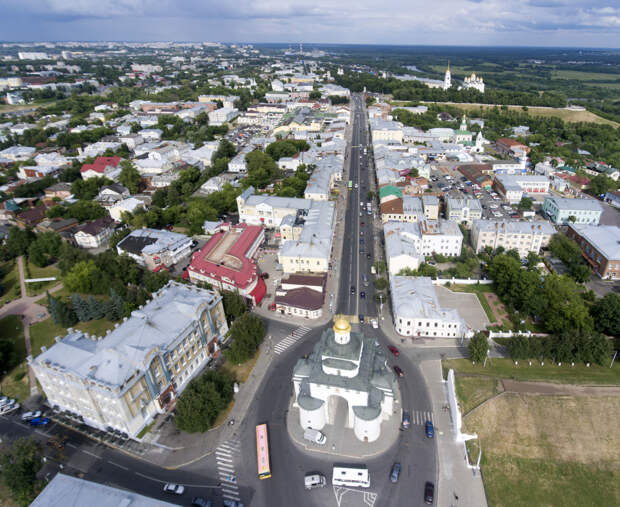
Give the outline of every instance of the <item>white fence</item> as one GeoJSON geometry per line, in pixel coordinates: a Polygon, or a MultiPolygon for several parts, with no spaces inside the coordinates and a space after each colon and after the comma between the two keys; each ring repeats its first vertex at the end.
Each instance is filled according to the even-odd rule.
{"type": "Polygon", "coordinates": [[[27,283],[33,283],[50,281],[54,281],[58,278],[54,277],[45,277],[45,278],[25,279],[24,281],[27,283]]]}
{"type": "Polygon", "coordinates": [[[452,284],[463,285],[474,285],[478,284],[485,285],[490,285],[494,283],[494,280],[484,279],[457,279],[454,278],[450,279],[440,279],[432,280],[433,285],[444,285],[448,283],[452,284]]]}
{"type": "Polygon", "coordinates": [[[499,331],[495,332],[490,330],[489,334],[489,338],[493,339],[494,338],[511,338],[515,336],[519,336],[519,335],[527,337],[536,336],[549,336],[545,333],[533,333],[530,331],[514,331],[516,332],[510,331],[505,332],[499,331]]]}

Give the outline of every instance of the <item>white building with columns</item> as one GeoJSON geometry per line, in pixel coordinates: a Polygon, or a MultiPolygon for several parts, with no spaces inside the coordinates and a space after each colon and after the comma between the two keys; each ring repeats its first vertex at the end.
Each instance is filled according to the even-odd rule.
{"type": "Polygon", "coordinates": [[[309,356],[298,361],[293,372],[294,395],[295,399],[294,406],[299,409],[300,425],[305,429],[310,428],[320,430],[327,424],[341,424],[353,430],[355,435],[360,441],[373,442],[379,438],[381,431],[381,423],[392,415],[394,398],[396,393],[396,379],[387,364],[386,358],[381,349],[375,346],[375,339],[358,332],[352,332],[350,324],[345,319],[338,319],[332,329],[325,330],[321,338],[309,356]],[[347,413],[344,421],[336,420],[339,397],[347,402],[347,413]]]}

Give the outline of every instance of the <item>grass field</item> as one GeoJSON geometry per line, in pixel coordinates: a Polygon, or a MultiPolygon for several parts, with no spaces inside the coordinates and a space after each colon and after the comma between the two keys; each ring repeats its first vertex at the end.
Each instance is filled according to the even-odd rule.
{"type": "Polygon", "coordinates": [[[532,367],[526,361],[520,361],[516,367],[512,360],[506,359],[490,358],[485,367],[479,364],[473,365],[469,359],[459,359],[443,361],[444,377],[450,367],[458,373],[483,375],[493,378],[503,378],[526,381],[538,381],[573,384],[612,385],[620,385],[620,366],[617,361],[613,367],[592,365],[588,368],[583,364],[575,364],[574,368],[567,364],[559,366],[546,362],[543,367],[538,361],[532,361],[532,367]]]}
{"type": "MultiPolygon", "coordinates": [[[[41,353],[41,346],[51,347],[55,342],[55,337],[58,336],[64,337],[67,333],[66,329],[55,324],[51,318],[47,320],[33,324],[30,329],[32,352],[35,357],[41,353]]],[[[96,336],[105,336],[107,329],[113,329],[114,323],[105,319],[77,323],[73,328],[90,334],[96,336]]]]}
{"type": "Polygon", "coordinates": [[[13,260],[2,263],[0,266],[1,271],[3,275],[2,282],[3,292],[0,298],[0,305],[2,305],[20,297],[21,291],[19,281],[19,275],[16,261],[13,260]]]}
{"type": "Polygon", "coordinates": [[[588,85],[590,81],[616,81],[620,82],[620,74],[606,73],[600,73],[566,70],[554,70],[552,73],[552,77],[556,79],[566,79],[587,82],[588,85]]]}
{"type": "Polygon", "coordinates": [[[477,433],[482,451],[482,473],[490,506],[608,506],[620,504],[620,465],[616,456],[620,445],[620,427],[617,423],[620,407],[618,397],[514,395],[508,394],[490,401],[463,420],[466,431],[477,433]]]}
{"type": "MultiPolygon", "coordinates": [[[[528,108],[527,113],[533,116],[550,117],[557,117],[567,122],[586,122],[602,124],[608,124],[616,127],[620,126],[617,122],[614,122],[601,117],[589,111],[578,111],[561,108],[556,108],[536,107],[532,106],[528,108]]],[[[446,102],[446,103],[437,102],[436,104],[444,104],[467,111],[474,115],[478,113],[482,108],[486,109],[496,107],[493,105],[476,105],[461,103],[446,102]]],[[[508,106],[509,109],[523,112],[522,106],[508,106]]]]}
{"type": "Polygon", "coordinates": [[[488,377],[456,375],[455,378],[455,384],[457,395],[460,401],[461,410],[464,415],[488,399],[494,396],[499,392],[497,379],[488,377]]]}
{"type": "Polygon", "coordinates": [[[56,266],[52,265],[41,268],[36,266],[33,264],[28,262],[28,269],[26,272],[26,277],[35,278],[57,277],[55,281],[31,283],[26,283],[26,290],[29,296],[34,296],[45,293],[46,291],[60,283],[60,271],[56,266]],[[30,276],[27,275],[29,271],[30,276]]]}

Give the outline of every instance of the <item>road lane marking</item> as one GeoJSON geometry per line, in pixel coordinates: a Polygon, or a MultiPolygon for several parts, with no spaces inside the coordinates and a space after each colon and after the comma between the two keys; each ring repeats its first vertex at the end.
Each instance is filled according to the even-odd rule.
{"type": "Polygon", "coordinates": [[[83,450],[82,448],[81,452],[82,452],[93,457],[97,459],[102,459],[101,456],[99,456],[86,450],[83,450]]]}
{"type": "Polygon", "coordinates": [[[114,462],[110,460],[108,460],[108,463],[112,465],[122,469],[126,471],[130,470],[128,468],[124,466],[114,462]]]}

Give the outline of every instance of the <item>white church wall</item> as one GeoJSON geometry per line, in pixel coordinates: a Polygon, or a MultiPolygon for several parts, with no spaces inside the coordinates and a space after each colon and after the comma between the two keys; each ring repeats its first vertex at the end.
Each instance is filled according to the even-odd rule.
{"type": "Polygon", "coordinates": [[[300,417],[300,424],[304,430],[310,428],[318,430],[322,430],[326,423],[326,404],[324,404],[318,408],[314,410],[306,410],[300,407],[299,409],[300,417]]]}
{"type": "Polygon", "coordinates": [[[371,442],[375,441],[379,438],[381,429],[381,422],[382,418],[380,413],[376,418],[369,421],[360,419],[361,418],[355,418],[354,425],[354,432],[356,436],[359,440],[371,442]]]}

